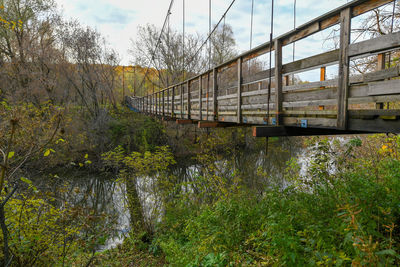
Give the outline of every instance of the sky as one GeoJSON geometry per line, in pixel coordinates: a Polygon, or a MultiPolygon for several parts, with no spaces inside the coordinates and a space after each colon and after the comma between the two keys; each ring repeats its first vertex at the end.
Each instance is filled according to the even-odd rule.
{"type": "MultiPolygon", "coordinates": [[[[128,50],[131,45],[131,39],[135,39],[138,26],[148,24],[153,24],[161,28],[171,0],[132,0],[128,1],[120,0],[56,0],[66,18],[76,19],[83,25],[87,25],[95,28],[106,37],[109,43],[119,54],[122,66],[132,64],[133,57],[129,55],[128,50]]],[[[238,49],[241,52],[248,50],[250,46],[251,0],[236,0],[226,18],[226,23],[232,26],[238,49]]],[[[208,31],[209,0],[185,0],[185,28],[186,32],[206,35],[208,31]]],[[[297,0],[296,17],[296,26],[300,25],[348,2],[348,0],[297,0]]],[[[271,0],[254,0],[253,48],[269,40],[271,13],[271,0]]],[[[294,0],[275,0],[274,17],[274,37],[282,34],[293,29],[294,25],[294,19],[293,12],[294,0]]],[[[312,38],[308,38],[296,44],[295,58],[298,59],[327,50],[329,45],[320,41],[322,37],[326,37],[328,33],[324,32],[312,38]]],[[[170,27],[182,32],[182,0],[175,0],[170,19],[170,27]]],[[[212,0],[212,23],[216,24],[230,4],[232,0],[212,0]]],[[[292,60],[292,46],[284,48],[284,63],[292,60]]]]}

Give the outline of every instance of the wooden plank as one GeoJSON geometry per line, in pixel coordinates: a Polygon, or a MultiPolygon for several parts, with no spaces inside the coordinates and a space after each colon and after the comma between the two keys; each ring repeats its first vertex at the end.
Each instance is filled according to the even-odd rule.
{"type": "Polygon", "coordinates": [[[283,65],[283,73],[286,74],[306,71],[312,69],[317,68],[315,67],[328,66],[337,63],[339,59],[339,49],[331,51],[327,52],[326,52],[313,56],[303,59],[299,60],[283,65]]]}
{"type": "Polygon", "coordinates": [[[212,121],[199,121],[198,124],[198,128],[209,128],[226,127],[237,126],[237,124],[236,123],[232,123],[212,121]]]}
{"type": "MultiPolygon", "coordinates": [[[[243,78],[243,82],[242,83],[243,85],[247,85],[260,82],[261,81],[266,80],[270,78],[269,76],[270,72],[269,69],[267,70],[261,71],[251,75],[248,77],[243,78]]],[[[270,77],[274,77],[275,69],[273,68],[272,67],[271,72],[272,76],[270,77]]]]}
{"type": "Polygon", "coordinates": [[[294,92],[295,91],[306,91],[318,89],[322,87],[337,87],[338,85],[338,80],[336,79],[331,79],[333,80],[322,81],[306,83],[293,85],[283,87],[283,92],[290,93],[294,92]]]}
{"type": "Polygon", "coordinates": [[[191,124],[195,123],[195,121],[190,119],[178,119],[177,118],[176,123],[180,125],[183,124],[191,124]]]}
{"type": "Polygon", "coordinates": [[[400,94],[400,80],[387,80],[389,81],[373,82],[369,83],[368,86],[368,95],[371,96],[383,95],[400,94]]]}
{"type": "Polygon", "coordinates": [[[242,113],[241,115],[242,109],[241,110],[242,98],[241,94],[242,88],[242,59],[243,58],[239,57],[237,67],[238,67],[237,71],[238,75],[237,92],[237,123],[241,123],[242,119],[242,113]]]}
{"type": "Polygon", "coordinates": [[[337,97],[337,88],[326,88],[322,89],[316,89],[304,92],[299,92],[301,93],[295,92],[290,92],[283,95],[284,98],[283,98],[285,102],[307,101],[317,100],[336,99],[337,97]]]}
{"type": "Polygon", "coordinates": [[[352,10],[352,16],[355,17],[372,10],[381,6],[388,3],[392,2],[394,0],[371,0],[367,1],[358,5],[354,6],[352,10]]]}
{"type": "Polygon", "coordinates": [[[278,39],[276,39],[275,42],[275,99],[276,121],[276,125],[281,125],[282,123],[282,115],[281,117],[282,109],[283,96],[282,89],[283,86],[282,81],[283,77],[282,76],[282,42],[278,39]]]}
{"type": "MultiPolygon", "coordinates": [[[[296,33],[287,37],[282,40],[281,44],[286,45],[295,42],[313,34],[319,31],[320,30],[320,26],[319,21],[317,21],[306,27],[300,30],[296,33]]],[[[276,51],[276,46],[275,49],[276,51]]]]}
{"type": "Polygon", "coordinates": [[[400,133],[400,120],[385,120],[378,118],[379,119],[370,120],[356,119],[350,118],[349,121],[349,130],[353,130],[364,131],[379,133],[400,133]]]}
{"type": "Polygon", "coordinates": [[[351,30],[351,7],[341,11],[340,24],[340,42],[339,65],[339,72],[338,95],[338,99],[337,103],[338,107],[337,128],[342,130],[346,130],[347,126],[347,114],[348,102],[349,80],[349,49],[351,30]]]}
{"type": "Polygon", "coordinates": [[[400,73],[399,71],[399,67],[397,66],[398,67],[394,67],[387,69],[379,70],[377,71],[365,74],[364,73],[363,82],[367,83],[369,82],[387,79],[398,77],[400,73]]]}
{"type": "Polygon", "coordinates": [[[369,54],[377,52],[382,51],[398,48],[400,47],[400,32],[396,32],[398,33],[394,33],[380,36],[380,37],[375,38],[350,45],[348,54],[351,57],[359,56],[365,54],[369,54]]]}

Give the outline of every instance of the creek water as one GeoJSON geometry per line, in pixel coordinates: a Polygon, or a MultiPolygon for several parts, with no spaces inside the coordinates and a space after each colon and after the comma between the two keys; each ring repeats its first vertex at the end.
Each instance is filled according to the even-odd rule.
{"type": "MultiPolygon", "coordinates": [[[[313,152],[313,148],[304,148],[302,138],[275,138],[269,142],[267,154],[264,140],[252,141],[239,148],[235,149],[228,155],[223,156],[215,163],[219,175],[228,176],[238,172],[243,183],[257,194],[262,194],[265,187],[272,184],[284,187],[288,184],[283,178],[287,161],[292,158],[296,158],[301,168],[300,173],[304,173],[313,152]]],[[[101,175],[74,173],[70,173],[62,179],[68,182],[68,189],[64,196],[71,205],[95,210],[98,213],[106,213],[113,219],[105,222],[115,229],[104,245],[100,246],[99,250],[109,249],[121,243],[130,230],[130,216],[127,202],[127,189],[124,183],[112,176],[105,177],[101,175]]],[[[193,157],[177,158],[177,164],[171,167],[169,172],[181,181],[191,181],[203,173],[205,167],[193,157]]],[[[141,200],[145,216],[149,216],[154,199],[145,192],[141,191],[140,187],[145,181],[144,177],[137,179],[139,195],[141,200]]]]}

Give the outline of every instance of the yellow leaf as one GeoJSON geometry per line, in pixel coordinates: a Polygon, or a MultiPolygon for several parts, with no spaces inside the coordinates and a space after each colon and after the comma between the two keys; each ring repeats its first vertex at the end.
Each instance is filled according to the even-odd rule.
{"type": "Polygon", "coordinates": [[[85,154],[84,158],[87,159],[88,158],[88,154],[85,154]]]}
{"type": "Polygon", "coordinates": [[[45,157],[49,156],[51,152],[50,149],[47,149],[44,154],[45,157]]]}
{"type": "Polygon", "coordinates": [[[382,148],[382,150],[386,150],[388,147],[385,145],[383,145],[382,148]]]}
{"type": "Polygon", "coordinates": [[[79,163],[79,166],[82,167],[85,165],[83,163],[79,163]]]}
{"type": "Polygon", "coordinates": [[[15,152],[11,151],[13,152],[9,152],[8,157],[8,159],[10,159],[14,156],[15,152]]]}

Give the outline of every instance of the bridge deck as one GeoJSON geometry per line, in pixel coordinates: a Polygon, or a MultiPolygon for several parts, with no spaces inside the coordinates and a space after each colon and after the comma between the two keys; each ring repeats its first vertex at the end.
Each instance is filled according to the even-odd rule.
{"type": "Polygon", "coordinates": [[[391,0],[357,0],[349,3],[301,26],[295,30],[276,38],[271,45],[266,43],[202,74],[153,94],[142,97],[127,97],[128,105],[146,113],[176,119],[215,122],[201,125],[205,127],[215,127],[220,122],[237,125],[268,125],[265,129],[259,128],[254,130],[255,136],[292,135],[296,132],[307,135],[303,129],[307,127],[309,133],[320,134],[362,132],[400,132],[400,66],[385,67],[385,53],[400,48],[400,33],[394,33],[352,44],[350,43],[351,19],[389,2],[391,0]],[[316,55],[286,64],[282,64],[282,47],[330,27],[340,23],[340,48],[335,50],[316,55]],[[361,75],[350,75],[350,60],[377,55],[377,70],[361,75]],[[294,84],[289,78],[292,74],[307,71],[313,69],[321,69],[320,81],[300,84],[294,84]],[[275,58],[275,67],[270,70],[263,70],[251,65],[250,60],[270,52],[270,46],[275,58]],[[337,79],[326,80],[325,67],[337,64],[339,71],[337,79]],[[272,89],[268,90],[269,79],[271,79],[272,89]]]}

